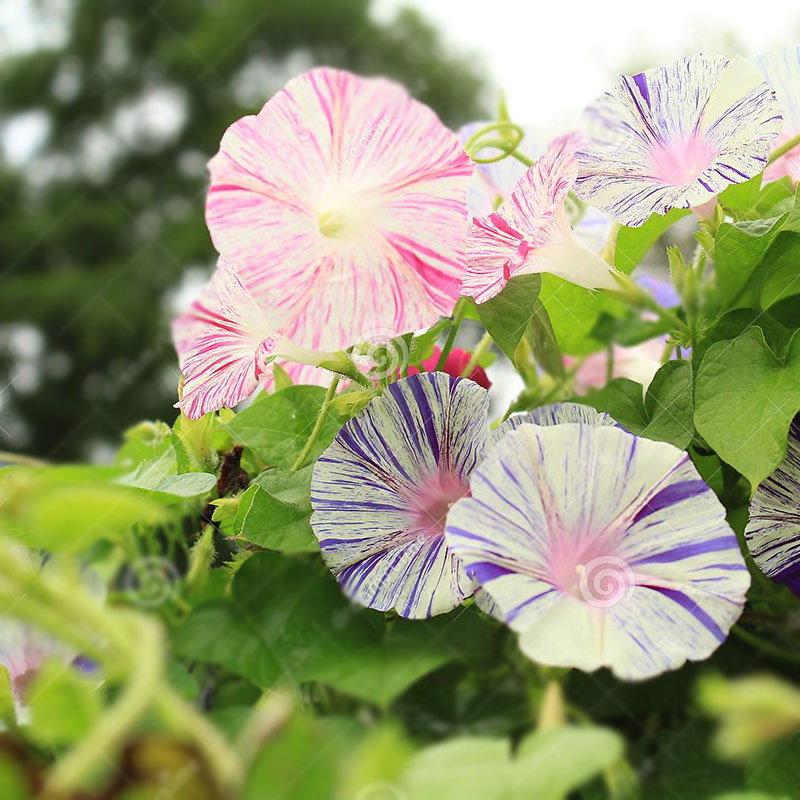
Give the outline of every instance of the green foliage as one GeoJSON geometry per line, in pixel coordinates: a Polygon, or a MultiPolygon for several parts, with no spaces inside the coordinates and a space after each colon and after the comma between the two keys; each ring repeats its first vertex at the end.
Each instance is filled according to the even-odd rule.
{"type": "Polygon", "coordinates": [[[385,705],[422,676],[458,655],[458,649],[439,633],[440,623],[385,622],[381,613],[355,610],[346,600],[333,579],[305,562],[261,552],[250,557],[235,575],[230,599],[198,606],[176,630],[174,644],[176,652],[183,657],[221,665],[265,688],[283,680],[294,684],[316,679],[354,696],[385,705]]]}
{"type": "Polygon", "coordinates": [[[608,413],[625,428],[634,434],[655,440],[668,442],[682,449],[686,448],[692,440],[694,430],[692,422],[692,380],[691,367],[687,361],[672,361],[663,365],[656,374],[646,392],[641,384],[626,378],[614,379],[602,389],[590,391],[587,395],[576,400],[608,413]]]}
{"type": "Polygon", "coordinates": [[[522,741],[512,758],[507,741],[496,739],[455,739],[423,750],[412,758],[403,785],[414,800],[458,800],[465,797],[479,797],[483,800],[539,800],[546,797],[560,800],[619,758],[622,752],[622,741],[612,732],[600,729],[564,727],[533,733],[522,741]]]}
{"type": "Polygon", "coordinates": [[[674,209],[664,215],[654,214],[641,226],[636,228],[621,226],[617,232],[614,262],[616,267],[627,274],[631,273],[661,236],[676,222],[690,213],[690,210],[674,209]]]}
{"type": "Polygon", "coordinates": [[[55,748],[74,743],[89,732],[99,717],[103,704],[101,697],[102,690],[95,677],[82,675],[74,670],[65,670],[63,666],[54,662],[49,662],[40,670],[28,691],[32,717],[28,734],[43,747],[55,748]]]}
{"type": "Polygon", "coordinates": [[[477,312],[480,320],[495,342],[510,360],[514,361],[516,349],[524,335],[534,314],[542,283],[540,274],[514,276],[499,294],[484,303],[477,305],[477,312]]]}
{"type": "MultiPolygon", "coordinates": [[[[325,388],[313,386],[293,386],[271,394],[262,394],[253,403],[230,420],[224,427],[234,441],[248,448],[264,466],[290,468],[298,457],[314,426],[325,395],[325,388]]],[[[316,458],[332,440],[341,425],[341,421],[333,412],[327,412],[321,432],[308,458],[316,458]]]]}
{"type": "Polygon", "coordinates": [[[310,490],[312,465],[296,472],[275,469],[266,471],[259,475],[241,497],[233,526],[234,533],[237,537],[263,548],[285,552],[319,552],[319,546],[310,526],[311,507],[310,490]]]}
{"type": "Polygon", "coordinates": [[[716,342],[705,353],[697,375],[695,394],[696,409],[694,417],[698,432],[722,459],[734,467],[749,480],[753,491],[779,464],[785,453],[788,428],[794,415],[800,408],[800,337],[792,337],[784,356],[780,356],[768,345],[761,327],[751,327],[735,338],[716,342]]]}

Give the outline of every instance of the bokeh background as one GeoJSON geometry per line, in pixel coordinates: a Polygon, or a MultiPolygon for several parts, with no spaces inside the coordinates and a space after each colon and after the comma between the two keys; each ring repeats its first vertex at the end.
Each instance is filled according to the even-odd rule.
{"type": "Polygon", "coordinates": [[[604,89],[616,71],[649,67],[702,48],[751,54],[800,39],[789,2],[757,10],[752,3],[726,3],[725,14],[678,0],[642,11],[642,3],[554,4],[467,0],[291,0],[0,0],[0,448],[58,461],[81,458],[107,460],[124,429],[142,418],[172,419],[178,372],[169,337],[169,320],[211,272],[215,257],[203,220],[206,166],[228,124],[255,110],[291,76],[319,63],[397,78],[453,127],[493,112],[499,88],[506,89],[514,118],[554,131],[570,126],[583,106],[604,89]]]}

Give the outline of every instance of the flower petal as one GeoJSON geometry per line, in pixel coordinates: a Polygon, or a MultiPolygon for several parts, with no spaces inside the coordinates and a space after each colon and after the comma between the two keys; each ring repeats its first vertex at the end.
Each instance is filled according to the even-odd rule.
{"type": "Polygon", "coordinates": [[[319,539],[324,559],[348,596],[361,604],[385,611],[394,608],[401,616],[419,618],[449,611],[473,592],[474,585],[444,543],[444,518],[451,503],[467,490],[467,479],[484,451],[488,437],[488,394],[473,382],[436,372],[423,373],[392,383],[356,417],[348,422],[316,464],[312,481],[313,529],[319,539]]]}
{"type": "Polygon", "coordinates": [[[439,313],[449,313],[458,296],[467,214],[465,198],[473,167],[455,135],[444,127],[430,108],[412,99],[400,85],[378,78],[367,79],[330,68],[317,68],[292,80],[255,115],[234,122],[221,141],[220,152],[210,161],[211,183],[207,203],[207,223],[217,250],[236,261],[242,279],[256,298],[278,304],[292,324],[285,332],[299,346],[325,350],[346,347],[362,339],[365,331],[389,325],[398,334],[434,324],[439,313]]]}
{"type": "MultiPolygon", "coordinates": [[[[800,133],[800,45],[775,50],[757,59],[758,66],[766,78],[775,94],[783,116],[783,128],[775,143],[778,147],[800,133]]],[[[794,148],[766,168],[764,176],[765,181],[773,181],[788,176],[794,181],[800,180],[800,150],[794,148]]]]}
{"type": "Polygon", "coordinates": [[[462,293],[472,296],[478,304],[489,300],[501,291],[512,276],[549,271],[586,288],[615,288],[616,284],[610,274],[608,265],[577,237],[570,225],[564,203],[577,175],[577,165],[573,156],[575,137],[567,136],[554,141],[543,156],[534,163],[520,179],[510,197],[494,214],[474,219],[467,240],[467,271],[462,284],[462,293]]]}
{"type": "Polygon", "coordinates": [[[192,419],[225,406],[233,406],[251,395],[257,387],[260,371],[259,354],[262,360],[274,347],[279,337],[264,313],[241,282],[230,264],[222,258],[214,275],[190,309],[173,322],[173,336],[184,381],[182,398],[177,405],[192,419]]]}
{"type": "Polygon", "coordinates": [[[628,226],[642,225],[652,214],[699,205],[733,183],[740,183],[762,171],[782,123],[775,99],[753,64],[743,59],[730,60],[720,55],[699,54],[634,76],[620,75],[617,86],[597,100],[584,114],[584,130],[589,140],[575,153],[580,167],[574,191],[580,198],[606,211],[628,226]]]}
{"type": "Polygon", "coordinates": [[[751,501],[749,521],[745,529],[745,536],[750,552],[759,568],[768,576],[787,585],[800,596],[800,508],[797,501],[800,496],[800,417],[795,417],[790,427],[785,458],[778,467],[757,489],[751,501]]]}
{"type": "Polygon", "coordinates": [[[505,621],[520,634],[520,647],[539,663],[593,669],[605,664],[624,679],[641,679],[679,666],[685,661],[706,658],[720,643],[741,612],[750,580],[734,534],[726,524],[724,509],[697,473],[686,454],[668,444],[637,438],[614,426],[576,423],[546,427],[523,425],[498,442],[471,477],[471,496],[459,500],[448,514],[446,535],[449,546],[496,604],[505,621]]]}

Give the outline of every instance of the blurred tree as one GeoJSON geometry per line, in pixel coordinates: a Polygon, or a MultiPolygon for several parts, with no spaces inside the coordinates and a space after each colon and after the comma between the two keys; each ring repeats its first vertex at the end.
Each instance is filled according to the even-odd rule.
{"type": "Polygon", "coordinates": [[[121,430],[143,417],[172,418],[178,372],[167,328],[176,297],[192,277],[196,284],[208,274],[215,255],[204,224],[205,162],[216,150],[224,129],[239,116],[253,112],[292,75],[320,62],[367,74],[385,74],[402,82],[453,127],[481,114],[482,77],[473,62],[445,55],[439,36],[415,11],[403,10],[390,22],[375,21],[368,0],[166,0],[143,4],[134,0],[73,0],[69,8],[63,46],[41,48],[0,62],[0,105],[7,139],[15,125],[16,139],[33,150],[25,158],[0,162],[0,449],[20,449],[58,461],[88,455],[85,449],[118,439],[121,430]]]}

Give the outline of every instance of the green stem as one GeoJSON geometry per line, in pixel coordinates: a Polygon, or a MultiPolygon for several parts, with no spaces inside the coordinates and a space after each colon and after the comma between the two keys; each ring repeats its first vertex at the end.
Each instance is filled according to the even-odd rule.
{"type": "Polygon", "coordinates": [[[84,778],[108,759],[146,709],[153,704],[172,721],[174,727],[203,754],[222,790],[235,790],[242,778],[242,766],[239,758],[216,729],[176,695],[171,688],[163,683],[163,646],[160,628],[147,617],[128,610],[104,609],[84,591],[77,589],[74,583],[58,578],[43,580],[36,568],[25,559],[15,547],[0,538],[0,608],[4,614],[20,619],[68,643],[98,663],[107,680],[128,683],[119,700],[101,718],[96,728],[56,764],[48,781],[48,786],[61,792],[77,787],[84,778]]]}
{"type": "Polygon", "coordinates": [[[214,543],[214,526],[208,523],[190,552],[189,567],[185,582],[187,595],[191,595],[195,591],[200,589],[205,583],[209,573],[210,566],[214,559],[215,554],[214,543]]]}
{"type": "Polygon", "coordinates": [[[531,158],[516,149],[515,149],[508,154],[509,155],[528,167],[532,166],[534,162],[531,158]]]}
{"type": "Polygon", "coordinates": [[[613,377],[615,357],[614,346],[613,342],[607,345],[607,354],[606,377],[606,383],[609,383],[613,377]]]}
{"type": "Polygon", "coordinates": [[[139,618],[130,631],[132,642],[136,642],[135,657],[131,664],[130,679],[118,701],[105,712],[92,730],[71,750],[56,763],[48,777],[46,787],[55,793],[68,792],[78,786],[105,762],[107,752],[114,752],[124,743],[127,733],[145,713],[162,678],[163,660],[163,645],[159,628],[146,618],[139,618]]]}
{"type": "Polygon", "coordinates": [[[324,424],[327,411],[333,399],[335,398],[340,379],[339,375],[335,375],[326,393],[314,426],[301,452],[292,466],[290,470],[294,471],[299,470],[304,464],[313,446],[317,440],[324,424]]]}
{"type": "Polygon", "coordinates": [[[466,313],[468,300],[464,297],[460,297],[456,304],[452,323],[444,346],[441,351],[435,367],[435,371],[441,371],[452,349],[457,334],[464,317],[466,313]]]}
{"type": "Polygon", "coordinates": [[[800,133],[774,150],[771,154],[768,160],[768,165],[772,163],[785,154],[799,145],[800,145],[800,133]]]}
{"type": "Polygon", "coordinates": [[[372,389],[373,385],[367,376],[360,371],[352,360],[349,354],[343,351],[336,353],[334,358],[328,359],[320,362],[318,366],[345,377],[349,378],[360,385],[372,389]]]}
{"type": "Polygon", "coordinates": [[[469,377],[477,365],[480,359],[483,354],[491,344],[493,340],[490,334],[486,332],[474,350],[469,360],[459,376],[464,377],[469,377]]]}
{"type": "Polygon", "coordinates": [[[732,633],[753,646],[760,650],[767,655],[777,659],[792,663],[800,663],[800,651],[788,650],[780,646],[762,639],[758,636],[740,626],[737,626],[732,629],[732,633]]]}

